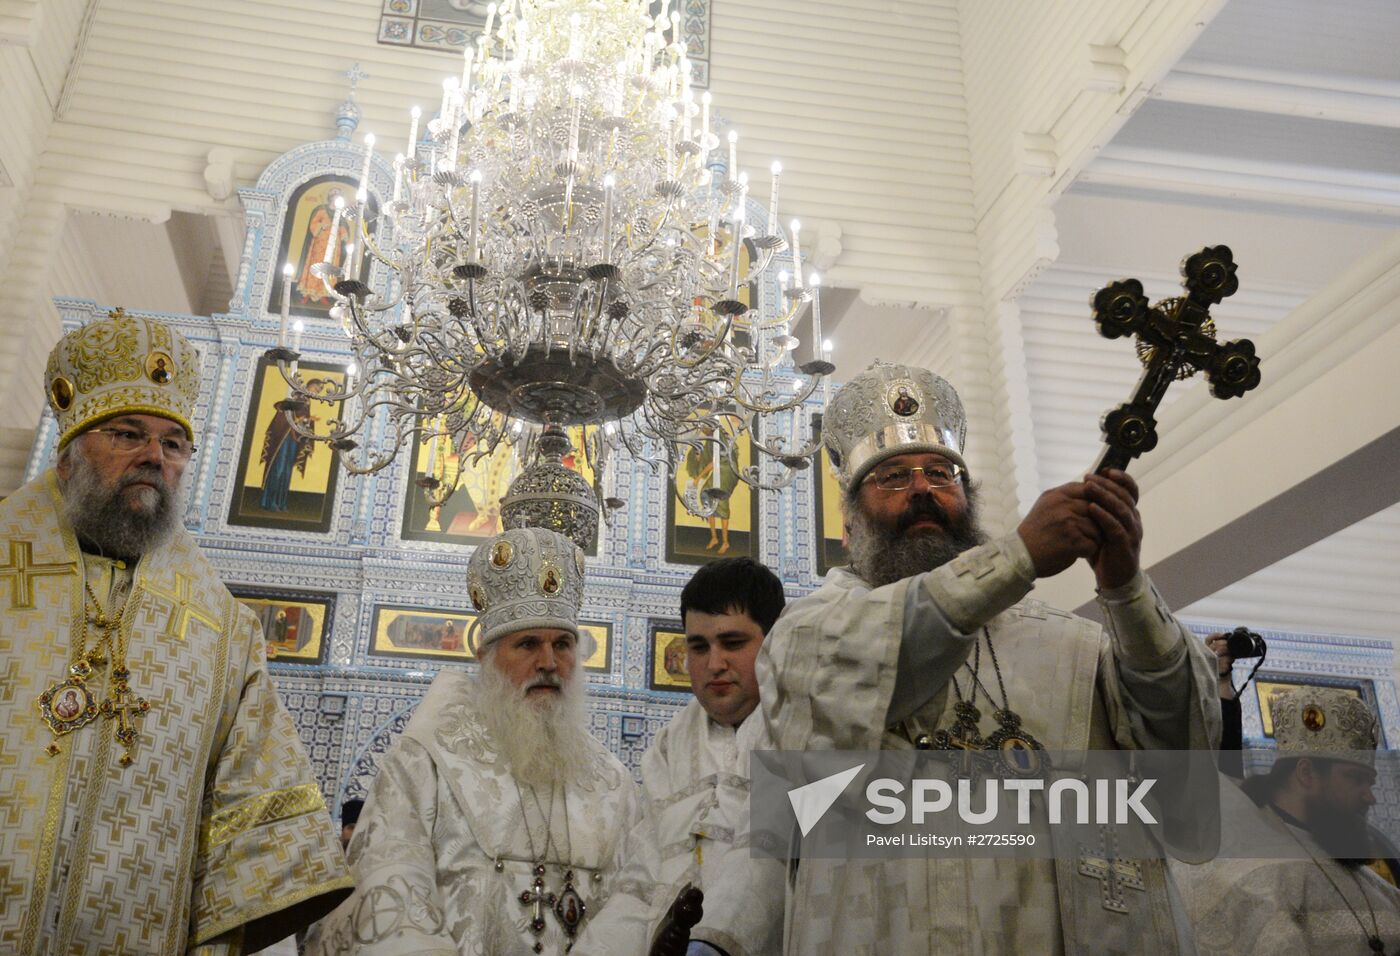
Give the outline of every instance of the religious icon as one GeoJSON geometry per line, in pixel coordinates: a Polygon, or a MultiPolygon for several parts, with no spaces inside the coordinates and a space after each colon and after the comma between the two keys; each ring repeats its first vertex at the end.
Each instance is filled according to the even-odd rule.
{"type": "MultiPolygon", "coordinates": [[[[1255,682],[1258,697],[1263,735],[1272,740],[1274,735],[1273,707],[1278,696],[1284,692],[1310,686],[1324,686],[1344,691],[1348,695],[1364,701],[1375,709],[1374,691],[1368,681],[1356,681],[1345,683],[1335,683],[1331,681],[1300,678],[1280,678],[1276,679],[1260,679],[1255,682]]],[[[1308,724],[1309,715],[1305,712],[1303,716],[1304,725],[1311,730],[1319,730],[1325,718],[1320,712],[1312,717],[1313,722],[1319,724],[1316,728],[1308,724]]]]}
{"type": "MultiPolygon", "coordinates": [[[[677,468],[667,495],[668,530],[665,556],[668,563],[703,564],[716,557],[743,556],[758,558],[758,498],[740,476],[753,462],[752,441],[744,437],[734,443],[734,455],[726,454],[718,442],[703,442],[700,447],[687,449],[677,468]],[[722,493],[718,498],[705,495],[710,488],[722,493]]],[[[702,436],[714,435],[713,427],[706,425],[698,430],[702,436]]]]}
{"type": "MultiPolygon", "coordinates": [[[[814,464],[813,473],[814,505],[814,531],[817,557],[816,568],[818,576],[824,576],[833,568],[849,564],[841,502],[842,496],[835,472],[832,468],[829,453],[823,444],[814,464]]],[[[812,416],[812,434],[817,435],[821,432],[822,415],[817,413],[812,416]]]]}
{"type": "Polygon", "coordinates": [[[161,385],[169,384],[173,377],[171,370],[172,360],[166,353],[154,352],[147,356],[146,367],[148,377],[155,383],[161,385]]]}
{"type": "Polygon", "coordinates": [[[403,607],[379,606],[374,609],[369,654],[374,656],[454,661],[466,661],[475,658],[466,638],[476,615],[468,612],[439,612],[403,607]]]}
{"type": "MultiPolygon", "coordinates": [[[[413,442],[405,493],[401,537],[405,540],[471,545],[485,541],[504,530],[500,515],[500,501],[521,469],[512,449],[503,443],[490,454],[476,461],[471,438],[461,450],[448,438],[439,436],[413,442]],[[456,482],[456,489],[439,505],[434,505],[425,495],[419,480],[434,477],[446,486],[456,482]]],[[[563,463],[578,472],[591,484],[594,479],[594,471],[578,449],[583,439],[582,428],[569,428],[568,433],[575,450],[565,457],[563,463]]],[[[597,554],[597,542],[586,553],[597,554]]]]}
{"type": "MultiPolygon", "coordinates": [[[[328,175],[312,179],[296,188],[288,202],[267,307],[269,312],[280,312],[283,282],[288,281],[281,269],[282,263],[291,263],[293,268],[290,304],[292,314],[304,316],[326,316],[336,300],[321,278],[312,274],[312,265],[325,261],[345,269],[348,259],[347,248],[358,241],[353,229],[354,223],[343,215],[333,235],[335,201],[340,198],[349,212],[356,207],[356,183],[342,176],[328,175]]],[[[371,195],[367,204],[366,216],[372,223],[377,216],[377,205],[371,195]]],[[[363,280],[368,272],[370,257],[359,257],[361,268],[358,277],[363,280]]]]}
{"type": "Polygon", "coordinates": [[[82,712],[86,704],[85,695],[75,687],[66,687],[54,698],[53,711],[58,717],[66,721],[72,720],[82,712]]]}
{"type": "MultiPolygon", "coordinates": [[[[374,608],[368,654],[379,657],[455,661],[469,661],[477,659],[471,644],[470,630],[477,614],[464,611],[435,611],[406,607],[382,605],[374,608]]],[[[586,671],[608,673],[611,666],[611,624],[580,622],[576,662],[586,671]]]]}
{"type": "Polygon", "coordinates": [[[685,665],[686,657],[685,633],[679,624],[654,622],[650,630],[652,650],[652,671],[649,687],[654,690],[681,691],[689,690],[692,685],[685,665]]]}
{"type": "MultiPolygon", "coordinates": [[[[316,532],[328,531],[332,522],[339,458],[334,450],[299,433],[292,423],[321,435],[329,432],[329,423],[339,417],[339,402],[293,398],[277,366],[262,358],[256,368],[228,524],[316,532]]],[[[321,363],[301,362],[300,374],[312,396],[339,390],[344,384],[344,368],[321,363]]]]}
{"type": "Polygon", "coordinates": [[[323,662],[329,641],[329,624],[333,616],[335,598],[333,594],[232,586],[229,591],[253,612],[263,629],[267,659],[273,663],[316,664],[323,662]]]}
{"type": "Polygon", "coordinates": [[[891,387],[888,399],[891,409],[896,415],[903,417],[910,417],[918,413],[921,405],[913,393],[912,386],[904,383],[898,383],[891,387]]]}

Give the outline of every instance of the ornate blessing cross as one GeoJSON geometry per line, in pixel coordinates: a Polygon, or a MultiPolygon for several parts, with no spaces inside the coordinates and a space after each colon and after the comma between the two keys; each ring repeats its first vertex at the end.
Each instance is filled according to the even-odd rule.
{"type": "Polygon", "coordinates": [[[1245,338],[1218,344],[1209,308],[1237,291],[1236,265],[1228,246],[1209,247],[1188,257],[1181,266],[1186,296],[1169,298],[1150,306],[1137,279],[1119,280],[1099,290],[1093,298],[1094,319],[1102,336],[1111,339],[1133,334],[1144,371],[1130,400],[1105,414],[1100,423],[1107,446],[1092,470],[1098,474],[1110,468],[1125,469],[1130,461],[1155,447],[1158,439],[1154,414],[1171,382],[1205,372],[1213,396],[1223,399],[1240,396],[1260,384],[1259,362],[1253,343],[1245,338]]]}

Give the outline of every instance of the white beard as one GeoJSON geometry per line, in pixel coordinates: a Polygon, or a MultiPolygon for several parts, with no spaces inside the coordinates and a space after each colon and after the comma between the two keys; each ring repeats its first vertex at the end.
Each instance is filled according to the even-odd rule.
{"type": "Polygon", "coordinates": [[[520,784],[537,787],[578,782],[592,762],[593,754],[592,738],[587,729],[587,710],[582,680],[578,671],[562,685],[560,693],[526,697],[527,688],[518,688],[495,666],[488,651],[483,658],[478,680],[480,699],[478,710],[485,730],[507,769],[520,784]]]}

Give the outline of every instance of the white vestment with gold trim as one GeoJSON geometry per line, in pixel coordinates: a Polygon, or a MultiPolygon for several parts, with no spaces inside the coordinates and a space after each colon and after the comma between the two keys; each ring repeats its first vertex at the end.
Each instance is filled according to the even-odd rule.
{"type": "MultiPolygon", "coordinates": [[[[236,952],[287,935],[324,912],[350,884],[326,806],[291,719],[280,703],[266,669],[263,632],[251,612],[233,598],[183,528],[134,566],[82,554],[64,518],[55,475],[50,471],[0,503],[0,758],[5,782],[0,795],[0,950],[8,954],[163,954],[236,952]],[[118,641],[125,643],[131,693],[149,700],[150,710],[130,716],[138,735],[123,766],[117,716],[102,716],[57,738],[42,718],[38,700],[47,688],[65,680],[80,641],[92,649],[97,635],[89,625],[84,636],[85,579],[105,606],[123,607],[118,641]]],[[[95,704],[110,696],[110,666],[96,665],[84,691],[95,704]]],[[[52,704],[65,715],[78,695],[71,692],[52,704]]]]}
{"type": "MultiPolygon", "coordinates": [[[[977,636],[985,625],[1004,676],[1006,705],[1022,717],[1023,727],[1050,752],[1133,748],[1202,749],[1217,745],[1220,721],[1213,658],[1174,618],[1143,576],[1105,597],[1108,629],[1025,598],[1034,577],[1028,552],[1014,533],[966,552],[943,567],[874,590],[847,569],[834,569],[818,592],[791,603],[769,634],[756,665],[771,747],[783,750],[908,750],[919,736],[954,724],[951,678],[968,661],[977,636]],[[900,690],[923,689],[932,695],[894,723],[890,718],[900,690]],[[923,661],[916,673],[900,675],[911,657],[923,661]]],[[[1145,889],[1121,888],[1127,914],[1108,909],[1100,880],[1082,873],[1076,859],[968,859],[931,857],[885,860],[802,859],[790,878],[784,952],[798,956],[877,954],[1145,954],[1153,956],[1191,952],[1190,933],[1161,860],[1138,860],[1145,889]]],[[[997,730],[989,706],[981,705],[983,737],[997,730]]],[[[985,650],[980,675],[985,685],[998,687],[985,650]]]]}
{"type": "Polygon", "coordinates": [[[662,729],[641,760],[645,818],[628,836],[623,886],[592,924],[573,952],[582,956],[645,953],[666,911],[685,884],[693,884],[704,892],[703,919],[691,932],[691,939],[713,943],[731,956],[776,956],[781,950],[784,868],[778,860],[751,857],[749,825],[749,754],[763,728],[762,713],[757,709],[736,729],[711,721],[698,700],[692,700],[662,729]]]}
{"type": "Polygon", "coordinates": [[[475,704],[476,680],[464,671],[452,668],[441,670],[404,731],[379,764],[349,848],[357,889],[311,936],[308,953],[371,956],[458,956],[523,956],[537,951],[562,956],[570,942],[563,918],[547,898],[565,902],[568,872],[585,918],[601,909],[616,884],[624,836],[640,815],[637,786],[623,765],[590,736],[592,759],[580,780],[549,794],[518,787],[485,731],[475,704]],[[522,902],[521,893],[533,893],[535,867],[542,860],[544,903],[522,902]],[[538,934],[530,926],[536,915],[544,921],[538,934]],[[522,814],[528,812],[532,828],[527,831],[522,814]]]}

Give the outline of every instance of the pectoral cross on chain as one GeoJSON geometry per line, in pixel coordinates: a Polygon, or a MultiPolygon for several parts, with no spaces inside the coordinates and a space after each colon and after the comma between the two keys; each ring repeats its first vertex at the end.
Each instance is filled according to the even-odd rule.
{"type": "Polygon", "coordinates": [[[1185,259],[1181,267],[1186,296],[1169,298],[1150,306],[1138,279],[1119,280],[1101,289],[1093,296],[1094,318],[1100,334],[1111,339],[1133,334],[1144,371],[1130,400],[1105,414],[1100,423],[1107,446],[1092,470],[1099,474],[1110,468],[1125,469],[1130,461],[1155,447],[1158,439],[1154,414],[1171,382],[1204,371],[1213,396],[1223,399],[1240,396],[1260,384],[1259,362],[1253,343],[1245,338],[1218,344],[1209,308],[1237,291],[1236,265],[1229,248],[1223,245],[1205,248],[1185,259]]]}
{"type": "Polygon", "coordinates": [[[133,761],[130,752],[138,734],[132,718],[144,714],[152,708],[148,700],[130,691],[128,681],[130,672],[124,668],[116,668],[112,674],[114,686],[110,695],[101,705],[101,712],[107,718],[118,721],[115,737],[124,749],[118,760],[122,766],[128,766],[133,761]]]}
{"type": "MultiPolygon", "coordinates": [[[[537,936],[543,933],[546,926],[543,907],[554,905],[554,894],[545,894],[545,885],[544,880],[545,868],[541,863],[533,867],[534,879],[530,889],[520,892],[519,901],[522,905],[531,906],[531,920],[529,926],[531,932],[537,936]]],[[[538,940],[534,946],[534,952],[541,953],[544,946],[538,940]]]]}
{"type": "Polygon", "coordinates": [[[1096,878],[1100,881],[1103,908],[1126,916],[1129,912],[1126,898],[1121,890],[1125,888],[1146,891],[1140,863],[1116,857],[1115,841],[1112,834],[1101,829],[1100,845],[1094,848],[1082,847],[1085,855],[1081,857],[1078,868],[1079,874],[1096,878]],[[1092,851],[1100,855],[1089,855],[1092,851]]]}

